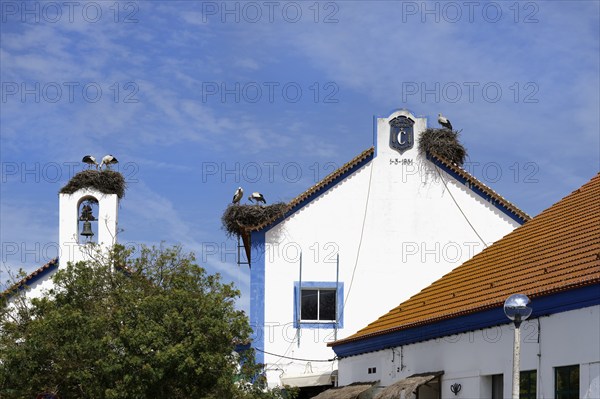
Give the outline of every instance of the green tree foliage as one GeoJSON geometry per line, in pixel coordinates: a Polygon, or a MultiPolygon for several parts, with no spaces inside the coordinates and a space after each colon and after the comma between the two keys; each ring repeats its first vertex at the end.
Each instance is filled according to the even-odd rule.
{"type": "Polygon", "coordinates": [[[291,397],[290,392],[264,390],[251,350],[236,354],[235,346],[247,342],[252,332],[244,312],[235,309],[235,301],[240,293],[230,284],[224,284],[218,275],[210,275],[196,263],[193,255],[183,254],[179,247],[161,250],[144,248],[140,256],[134,259],[124,247],[117,246],[107,257],[97,256],[94,261],[82,262],[59,271],[53,277],[55,287],[44,298],[34,299],[26,307],[13,295],[12,306],[4,306],[0,322],[0,398],[34,398],[42,392],[54,392],[62,399],[75,398],[185,398],[238,399],[291,397]]]}

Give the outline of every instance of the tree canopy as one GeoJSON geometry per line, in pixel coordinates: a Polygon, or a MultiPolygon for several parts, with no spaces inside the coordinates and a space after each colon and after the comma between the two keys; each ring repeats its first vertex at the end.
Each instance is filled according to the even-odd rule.
{"type": "Polygon", "coordinates": [[[235,352],[236,346],[249,342],[251,331],[246,315],[234,306],[239,293],[232,284],[223,283],[219,275],[210,275],[196,263],[193,254],[183,254],[179,247],[167,249],[144,248],[136,259],[124,247],[116,246],[108,256],[96,256],[93,261],[81,262],[60,270],[53,276],[54,288],[43,298],[33,299],[24,307],[20,301],[12,300],[12,306],[3,306],[0,323],[0,398],[34,398],[41,393],[54,393],[60,398],[219,398],[265,398],[286,397],[290,392],[264,390],[251,351],[235,352]]]}

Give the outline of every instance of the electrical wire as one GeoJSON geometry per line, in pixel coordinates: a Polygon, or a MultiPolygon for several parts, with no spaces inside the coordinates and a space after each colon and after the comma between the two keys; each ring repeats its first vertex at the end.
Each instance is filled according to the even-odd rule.
{"type": "Polygon", "coordinates": [[[486,249],[488,247],[486,243],[470,221],[460,206],[450,190],[439,169],[437,165],[433,164],[439,176],[447,191],[451,197],[453,201],[465,219],[471,228],[483,244],[486,249]]]}
{"type": "MultiPolygon", "coordinates": [[[[353,270],[349,286],[342,309],[342,314],[343,314],[352,286],[358,263],[360,251],[364,235],[364,231],[371,189],[374,164],[372,161],[371,164],[367,196],[365,203],[365,207],[362,224],[361,231],[355,264],[353,270]]],[[[258,348],[253,348],[256,350],[263,353],[279,357],[279,359],[272,365],[276,365],[282,359],[286,359],[311,362],[332,362],[337,360],[337,356],[328,360],[321,360],[297,358],[268,352],[258,348]]],[[[294,338],[284,353],[287,353],[292,345],[297,341],[294,338]]]]}
{"type": "Polygon", "coordinates": [[[338,359],[339,358],[335,357],[331,359],[325,360],[321,359],[315,360],[317,359],[310,359],[298,358],[286,356],[281,355],[269,352],[263,350],[258,348],[253,348],[257,351],[274,356],[276,356],[282,358],[300,361],[313,362],[332,362],[338,359]]]}
{"type": "Polygon", "coordinates": [[[351,291],[358,263],[363,240],[365,227],[368,208],[369,201],[370,197],[371,187],[374,165],[374,161],[371,161],[371,166],[370,171],[369,182],[366,201],[365,202],[365,206],[359,242],[357,249],[355,264],[353,269],[349,286],[346,295],[342,309],[342,314],[344,314],[345,307],[348,301],[349,295],[351,291]]]}
{"type": "MultiPolygon", "coordinates": [[[[285,351],[283,356],[286,356],[292,347],[293,345],[296,341],[296,336],[290,343],[285,351]]],[[[278,364],[284,357],[279,356],[281,357],[271,365],[273,365],[273,366],[278,364]]]]}
{"type": "MultiPolygon", "coordinates": [[[[342,309],[342,313],[344,312],[353,283],[360,256],[360,253],[364,236],[368,207],[370,197],[374,164],[372,161],[371,164],[368,188],[360,235],[355,263],[352,273],[349,286],[342,309]]],[[[438,167],[435,165],[436,170],[440,178],[451,198],[469,225],[487,249],[487,245],[486,243],[469,220],[451,192],[438,167]]],[[[331,359],[326,360],[320,359],[313,359],[297,358],[273,353],[257,348],[253,348],[256,350],[263,353],[279,357],[279,360],[272,365],[276,365],[282,359],[286,359],[310,362],[332,362],[338,359],[337,356],[331,359]]],[[[284,352],[287,353],[295,341],[295,338],[284,352]]]]}

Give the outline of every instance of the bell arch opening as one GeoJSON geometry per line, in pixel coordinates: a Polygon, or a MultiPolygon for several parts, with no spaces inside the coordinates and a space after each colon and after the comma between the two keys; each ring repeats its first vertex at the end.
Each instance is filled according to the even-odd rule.
{"type": "Polygon", "coordinates": [[[78,201],[77,208],[77,236],[79,244],[98,243],[98,218],[99,202],[94,196],[88,195],[83,197],[78,201]]]}

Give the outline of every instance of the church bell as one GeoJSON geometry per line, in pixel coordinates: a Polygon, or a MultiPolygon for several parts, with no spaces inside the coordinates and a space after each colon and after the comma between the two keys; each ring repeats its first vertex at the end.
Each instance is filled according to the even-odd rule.
{"type": "Polygon", "coordinates": [[[81,235],[90,239],[94,234],[91,227],[91,221],[96,220],[92,213],[92,209],[91,204],[87,203],[83,205],[81,215],[79,218],[80,221],[83,221],[83,229],[81,235]]]}
{"type": "Polygon", "coordinates": [[[83,230],[81,233],[82,236],[90,238],[90,237],[94,236],[94,234],[91,227],[91,222],[89,221],[84,221],[83,226],[83,230]]]}

